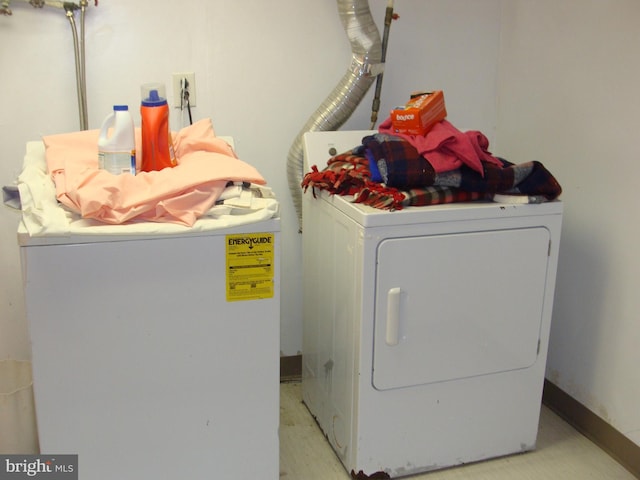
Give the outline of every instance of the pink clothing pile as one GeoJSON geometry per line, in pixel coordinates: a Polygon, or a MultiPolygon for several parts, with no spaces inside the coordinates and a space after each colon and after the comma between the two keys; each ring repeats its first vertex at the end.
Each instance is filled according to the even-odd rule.
{"type": "MultiPolygon", "coordinates": [[[[213,206],[230,181],[249,182],[263,185],[267,182],[254,167],[237,158],[232,148],[223,140],[216,137],[210,119],[204,119],[177,132],[173,137],[178,166],[159,171],[142,172],[134,176],[130,174],[114,175],[98,168],[98,151],[97,146],[99,130],[84,131],[43,137],[48,170],[55,184],[57,201],[86,218],[91,218],[110,224],[119,224],[132,221],[170,222],[190,226],[213,206]]],[[[140,130],[136,128],[136,147],[140,146],[140,130]]]]}
{"type": "Polygon", "coordinates": [[[391,123],[390,117],[378,126],[380,133],[401,137],[409,142],[433,167],[436,173],[444,172],[459,169],[463,164],[484,175],[482,162],[487,162],[502,167],[502,163],[488,151],[489,142],[485,135],[478,131],[463,132],[459,130],[446,120],[439,121],[425,136],[399,134],[394,132],[391,123]]]}

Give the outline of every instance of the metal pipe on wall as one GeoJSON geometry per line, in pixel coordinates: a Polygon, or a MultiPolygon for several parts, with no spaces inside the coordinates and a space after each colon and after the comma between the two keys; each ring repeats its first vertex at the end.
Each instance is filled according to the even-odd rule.
{"type": "Polygon", "coordinates": [[[84,60],[81,55],[77,30],[73,8],[65,8],[66,15],[70,23],[73,38],[76,76],[76,84],[78,103],[78,108],[80,128],[82,130],[88,130],[88,125],[86,109],[85,93],[83,89],[83,79],[84,75],[83,70],[84,60]]]}
{"type": "MultiPolygon", "coordinates": [[[[41,8],[48,6],[63,9],[70,23],[73,39],[75,62],[77,95],[78,101],[79,121],[81,130],[88,130],[88,119],[86,89],[85,60],[85,12],[89,2],[88,0],[82,0],[78,3],[65,1],[47,0],[16,0],[28,3],[35,8],[41,8]],[[75,11],[79,9],[81,11],[80,24],[80,37],[79,39],[75,18],[75,11]]],[[[11,0],[2,0],[0,7],[0,14],[9,15],[13,15],[10,6],[11,0]]],[[[93,0],[96,7],[98,4],[98,0],[93,0]]]]}
{"type": "MultiPolygon", "coordinates": [[[[386,64],[386,54],[391,24],[394,19],[394,0],[388,0],[385,15],[382,43],[382,52],[381,63],[386,64]]],[[[374,98],[372,105],[371,124],[369,129],[373,130],[378,118],[378,114],[380,106],[380,101],[384,72],[382,72],[376,77],[376,82],[374,98]]]]}
{"type": "MultiPolygon", "coordinates": [[[[86,69],[85,46],[85,20],[86,8],[88,5],[88,0],[80,0],[80,28],[81,26],[80,35],[80,66],[81,74],[80,89],[83,95],[82,100],[83,117],[82,122],[85,128],[83,129],[88,129],[88,110],[87,103],[86,80],[86,69]]],[[[96,1],[97,6],[97,0],[96,1]]]]}
{"type": "MultiPolygon", "coordinates": [[[[71,2],[66,2],[54,0],[12,0],[14,1],[19,1],[24,3],[28,3],[35,8],[42,8],[46,6],[62,9],[65,9],[65,5],[76,5],[71,2]]],[[[12,15],[12,12],[10,8],[11,0],[3,0],[0,6],[0,14],[8,15],[12,15]]]]}
{"type": "Polygon", "coordinates": [[[344,76],[305,124],[293,142],[287,158],[287,173],[289,186],[298,218],[300,232],[302,228],[302,196],[301,183],[303,176],[303,155],[302,140],[304,133],[311,131],[323,131],[336,130],[346,122],[365,95],[376,77],[383,70],[382,57],[382,47],[379,32],[370,12],[368,0],[337,0],[339,16],[351,45],[352,61],[344,76]]]}

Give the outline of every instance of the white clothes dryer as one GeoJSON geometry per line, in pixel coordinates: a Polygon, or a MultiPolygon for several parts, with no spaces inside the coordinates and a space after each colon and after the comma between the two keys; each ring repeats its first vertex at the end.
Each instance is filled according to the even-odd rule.
{"type": "MultiPolygon", "coordinates": [[[[303,265],[304,271],[303,400],[349,473],[370,475],[382,471],[392,478],[535,449],[553,301],[563,206],[559,201],[536,205],[477,202],[410,208],[392,213],[350,202],[347,198],[316,191],[317,199],[308,192],[303,197],[303,265]]],[[[350,132],[317,132],[305,134],[304,145],[306,163],[321,168],[333,152],[342,152],[359,144],[368,131],[350,132]]]]}

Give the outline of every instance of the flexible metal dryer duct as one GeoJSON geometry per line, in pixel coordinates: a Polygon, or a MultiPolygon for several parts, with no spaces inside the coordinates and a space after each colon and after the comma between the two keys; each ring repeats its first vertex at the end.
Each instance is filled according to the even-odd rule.
{"type": "Polygon", "coordinates": [[[302,140],[304,133],[311,131],[324,131],[335,130],[344,124],[364,97],[375,78],[383,70],[382,57],[382,48],[380,36],[370,11],[368,0],[337,0],[338,10],[341,21],[351,44],[352,56],[351,64],[342,79],[310,118],[297,136],[289,151],[287,162],[287,173],[289,186],[298,218],[300,229],[302,228],[302,193],[301,184],[303,176],[303,155],[302,140]]]}

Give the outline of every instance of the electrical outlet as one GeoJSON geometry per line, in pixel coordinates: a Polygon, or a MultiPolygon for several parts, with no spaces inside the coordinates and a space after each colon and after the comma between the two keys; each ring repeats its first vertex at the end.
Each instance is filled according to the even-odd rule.
{"type": "Polygon", "coordinates": [[[173,104],[175,108],[180,108],[182,104],[181,95],[182,80],[186,79],[188,83],[189,100],[190,107],[196,107],[196,97],[195,72],[184,72],[182,73],[172,73],[173,85],[173,104]]]}

